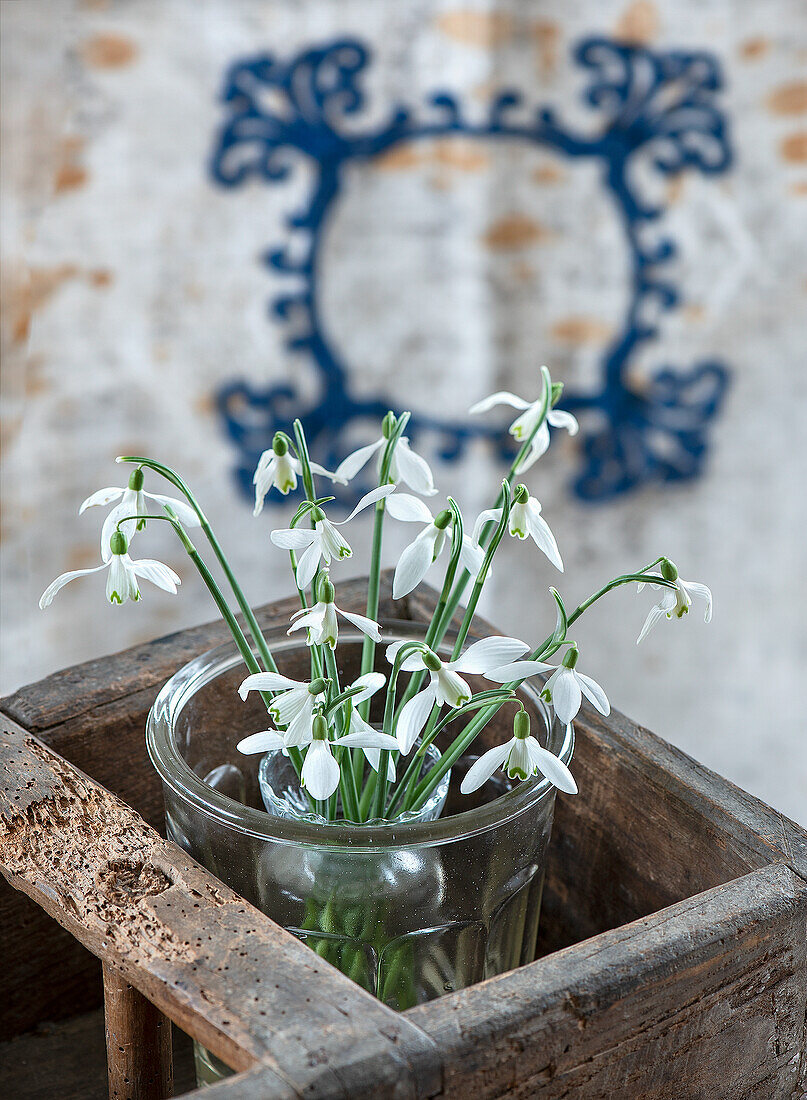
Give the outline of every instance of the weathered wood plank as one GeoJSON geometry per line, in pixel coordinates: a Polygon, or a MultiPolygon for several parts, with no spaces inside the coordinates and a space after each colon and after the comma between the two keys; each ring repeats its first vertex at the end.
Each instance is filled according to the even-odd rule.
{"type": "Polygon", "coordinates": [[[540,1097],[544,1100],[609,1098],[745,1100],[746,1096],[778,1100],[797,1096],[804,1081],[805,1005],[807,1001],[807,884],[784,865],[776,863],[631,924],[606,933],[517,970],[411,1010],[404,1014],[435,1039],[445,1060],[443,1100],[492,1100],[496,1097],[540,1097]]]}
{"type": "Polygon", "coordinates": [[[548,861],[538,952],[543,955],[655,911],[778,860],[807,881],[807,831],[614,710],[607,719],[586,705],[575,724],[577,740],[573,768],[582,795],[576,799],[558,798],[548,861]]]}
{"type": "MultiPolygon", "coordinates": [[[[159,832],[164,832],[164,805],[160,779],[149,761],[145,744],[145,719],[160,687],[182,664],[229,638],[225,627],[218,621],[167,636],[122,652],[78,665],[26,687],[0,701],[0,712],[53,747],[56,751],[119,796],[159,832]]],[[[0,880],[0,930],[8,947],[0,977],[0,1040],[26,1031],[43,1019],[55,1019],[90,1010],[101,1003],[101,973],[97,962],[69,934],[51,925],[50,918],[35,904],[0,880]]],[[[269,639],[284,639],[289,615],[298,605],[289,599],[257,610],[258,620],[269,639]]],[[[339,584],[339,605],[362,611],[367,592],[359,579],[339,584]]],[[[384,575],[381,616],[407,616],[407,601],[391,602],[391,577],[384,575]]]]}
{"type": "Polygon", "coordinates": [[[31,736],[8,730],[0,740],[0,867],[11,884],[31,896],[100,959],[111,965],[167,1016],[237,1070],[261,1064],[277,1078],[277,1095],[355,1097],[369,1080],[399,1097],[425,1097],[439,1091],[440,1071],[434,1046],[414,1025],[377,1001],[201,868],[175,845],[162,839],[129,807],[31,736]]]}

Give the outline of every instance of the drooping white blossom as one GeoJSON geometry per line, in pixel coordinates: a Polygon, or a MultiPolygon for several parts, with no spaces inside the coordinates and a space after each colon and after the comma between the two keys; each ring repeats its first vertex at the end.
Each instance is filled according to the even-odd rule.
{"type": "MultiPolygon", "coordinates": [[[[519,494],[517,489],[508,519],[509,534],[522,540],[531,537],[537,546],[557,569],[563,573],[563,563],[554,535],[541,514],[541,504],[536,498],[524,492],[520,494],[524,499],[517,499],[519,494]]],[[[490,522],[500,523],[502,515],[502,508],[484,510],[478,517],[473,532],[474,542],[478,540],[485,525],[490,522]]]]}
{"type": "Polygon", "coordinates": [[[461,784],[461,793],[468,794],[483,786],[499,768],[503,768],[511,779],[526,780],[538,772],[544,775],[560,790],[570,794],[578,793],[577,785],[567,766],[556,756],[541,746],[537,739],[529,733],[529,721],[525,711],[519,711],[516,717],[513,737],[506,743],[487,750],[469,769],[461,784]],[[522,723],[518,720],[521,715],[528,721],[522,723]]]}
{"type": "MultiPolygon", "coordinates": [[[[264,451],[260,457],[253,478],[255,489],[255,499],[254,516],[259,515],[263,509],[265,497],[272,488],[276,488],[284,496],[297,488],[298,477],[302,476],[302,463],[290,451],[285,438],[276,436],[272,447],[264,451]]],[[[317,463],[309,461],[311,472],[346,486],[347,481],[336,473],[329,471],[317,463]]]]}
{"type": "Polygon", "coordinates": [[[294,630],[307,629],[307,642],[308,646],[327,644],[332,650],[336,648],[338,637],[338,615],[343,617],[376,643],[382,639],[379,624],[365,616],[342,609],[331,600],[319,602],[310,609],[301,609],[292,616],[293,622],[286,634],[290,635],[294,630]]]}
{"type": "MultiPolygon", "coordinates": [[[[516,638],[495,636],[475,642],[455,660],[444,662],[430,650],[417,649],[405,657],[400,666],[403,671],[429,671],[430,683],[403,705],[397,719],[396,734],[399,750],[405,754],[409,752],[423,729],[435,704],[458,708],[471,699],[472,691],[460,673],[488,676],[489,671],[514,661],[529,648],[527,644],[516,638]]],[[[403,640],[392,643],[386,650],[387,661],[394,664],[398,651],[407,641],[403,640]]]]}
{"type": "MultiPolygon", "coordinates": [[[[396,520],[423,524],[422,530],[400,555],[393,579],[393,598],[398,599],[412,591],[423,579],[429,568],[452,537],[453,516],[449,510],[442,511],[435,517],[423,501],[408,494],[398,493],[387,501],[387,513],[396,520]]],[[[461,568],[466,569],[474,577],[478,574],[484,561],[485,551],[468,534],[463,534],[459,563],[461,568]]]]}
{"type": "Polygon", "coordinates": [[[388,497],[396,490],[394,484],[379,487],[364,495],[350,514],[345,520],[335,523],[329,520],[319,508],[311,511],[315,524],[313,529],[296,528],[275,530],[269,535],[274,545],[287,550],[302,551],[297,563],[296,576],[297,585],[300,590],[305,589],[314,577],[322,561],[329,565],[333,559],[343,560],[352,556],[352,549],[337,529],[351,521],[358,513],[383,498],[388,497]]]}
{"type": "Polygon", "coordinates": [[[172,594],[176,593],[181,578],[168,566],[153,559],[132,560],[127,551],[127,540],[122,533],[116,531],[111,540],[113,548],[108,559],[99,566],[67,572],[56,578],[43,593],[39,601],[40,609],[49,606],[55,596],[62,587],[76,578],[107,569],[106,596],[110,603],[123,605],[127,600],[140,601],[141,595],[137,578],[146,579],[159,588],[172,594]]]}
{"type": "MultiPolygon", "coordinates": [[[[427,496],[434,495],[437,491],[435,487],[432,472],[426,460],[411,449],[408,437],[401,436],[393,452],[389,472],[390,480],[397,485],[403,482],[416,493],[427,496]]],[[[383,435],[374,442],[358,449],[346,457],[338,466],[336,472],[337,477],[347,481],[355,477],[376,454],[379,474],[388,439],[383,435]]]]}
{"type": "Polygon", "coordinates": [[[551,398],[551,381],[547,367],[541,368],[544,379],[544,390],[537,400],[530,402],[508,391],[499,391],[472,406],[470,410],[471,414],[483,413],[498,405],[508,405],[520,411],[520,415],[510,425],[509,432],[517,442],[524,443],[535,431],[529,450],[516,469],[515,473],[520,473],[530,468],[547,450],[550,440],[549,427],[564,428],[573,436],[577,433],[579,426],[575,417],[570,413],[550,407],[536,432],[536,427],[541,419],[545,406],[551,398]]]}
{"type": "Polygon", "coordinates": [[[148,501],[156,502],[163,511],[167,505],[172,509],[184,527],[198,527],[201,522],[197,512],[186,502],[169,496],[147,492],[143,488],[144,476],[140,467],[131,473],[127,487],[109,487],[96,491],[84,500],[79,509],[79,515],[91,507],[107,505],[120,498],[120,502],[110,511],[104,521],[101,532],[101,556],[106,563],[111,558],[110,541],[116,529],[121,530],[130,544],[135,532],[145,526],[145,519],[126,521],[126,517],[149,515],[148,501]]]}
{"type": "MultiPolygon", "coordinates": [[[[658,621],[665,616],[668,620],[674,617],[681,618],[690,611],[693,596],[705,600],[704,622],[709,623],[712,617],[713,602],[711,590],[705,585],[698,582],[682,580],[675,569],[675,575],[664,579],[672,580],[676,586],[674,590],[654,584],[652,577],[662,578],[659,574],[648,574],[648,581],[653,589],[661,590],[661,598],[650,610],[637,639],[637,646],[658,621]]],[[[640,582],[637,589],[641,592],[644,587],[644,582],[640,582]]]]}
{"type": "Polygon", "coordinates": [[[540,673],[551,672],[541,694],[550,702],[559,720],[565,725],[570,724],[580,710],[583,695],[604,715],[610,714],[610,704],[601,686],[591,678],[576,670],[577,650],[572,646],[564,658],[564,662],[557,666],[534,660],[520,661],[492,670],[487,677],[498,683],[507,683],[525,679],[540,673]]]}

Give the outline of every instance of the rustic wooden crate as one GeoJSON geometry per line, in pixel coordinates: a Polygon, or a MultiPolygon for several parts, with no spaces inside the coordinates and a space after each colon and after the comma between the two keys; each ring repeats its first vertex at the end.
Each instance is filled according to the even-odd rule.
{"type": "MultiPolygon", "coordinates": [[[[182,663],[226,638],[223,626],[214,623],[61,672],[0,702],[0,863],[10,886],[0,882],[0,1040],[29,1031],[45,1020],[72,1018],[52,1032],[77,1060],[63,1029],[77,1034],[102,999],[99,960],[103,960],[111,1023],[151,1044],[152,1064],[159,1060],[160,1037],[135,991],[240,1072],[203,1094],[228,1100],[305,1097],[578,1098],[789,1098],[802,1096],[806,1077],[805,1004],[807,997],[807,835],[802,829],[616,712],[606,719],[586,708],[578,721],[574,769],[583,795],[558,800],[541,920],[539,958],[529,965],[398,1015],[380,1004],[158,835],[163,815],[161,786],[145,755],[145,715],[159,687],[182,663]]],[[[433,604],[429,593],[392,604],[386,576],[380,616],[424,620],[433,604]]],[[[291,601],[265,607],[258,617],[270,637],[285,629],[291,601]]],[[[138,1067],[138,1055],[123,1040],[112,1049],[122,1075],[138,1067]]],[[[340,604],[360,610],[362,585],[355,581],[340,587],[340,604]]],[[[120,1085],[132,1095],[160,1095],[159,1081],[120,1085]]],[[[28,1035],[1,1047],[10,1063],[16,1050],[37,1048],[28,1035]]],[[[61,1095],[92,1096],[61,1079],[61,1095]]],[[[18,1082],[1,1095],[27,1096],[18,1082]]]]}

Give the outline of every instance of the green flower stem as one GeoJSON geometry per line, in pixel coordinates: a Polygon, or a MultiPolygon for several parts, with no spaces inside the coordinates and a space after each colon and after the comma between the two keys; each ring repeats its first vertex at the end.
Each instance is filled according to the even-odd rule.
{"type": "MultiPolygon", "coordinates": [[[[253,653],[250,645],[216,581],[194,545],[178,521],[170,516],[162,517],[149,516],[145,519],[166,519],[171,523],[185,549],[199,572],[228,628],[250,673],[254,674],[263,671],[253,653]]],[[[289,757],[299,778],[301,774],[303,759],[299,749],[293,748],[289,750],[289,757]]],[[[260,695],[268,711],[272,698],[272,694],[261,690],[260,695]]]]}
{"type": "Polygon", "coordinates": [[[489,573],[491,564],[496,551],[507,528],[511,507],[511,492],[509,484],[505,481],[502,485],[502,515],[486,551],[482,566],[476,578],[456,640],[452,654],[452,660],[457,660],[468,634],[483,587],[489,573]]]}
{"type": "Polygon", "coordinates": [[[264,663],[264,670],[278,672],[276,664],[255,616],[236,578],[208,520],[197,500],[183,479],[171,468],[143,457],[133,456],[122,456],[116,461],[137,464],[146,467],[161,475],[172,484],[184,495],[199,518],[201,527],[210,544],[230,586],[240,609],[247,623],[255,645],[264,663]]]}
{"type": "MultiPolygon", "coordinates": [[[[381,559],[384,520],[386,509],[386,502],[384,497],[375,503],[373,536],[369,571],[366,616],[376,622],[379,608],[381,559]]],[[[405,412],[395,421],[395,427],[386,442],[379,473],[378,486],[384,486],[390,482],[390,471],[395,449],[410,419],[410,412],[405,412]]],[[[365,635],[362,648],[361,671],[362,675],[372,671],[374,667],[376,643],[369,636],[365,635]]],[[[370,700],[366,700],[358,707],[359,713],[364,720],[368,720],[370,709],[370,700]]]]}
{"type": "MultiPolygon", "coordinates": [[[[551,408],[552,396],[551,378],[546,367],[542,367],[541,372],[543,381],[542,404],[538,420],[533,430],[520,448],[504,480],[510,489],[521,464],[529,452],[535,435],[544,423],[551,408]]],[[[432,625],[436,624],[434,631],[432,645],[439,645],[445,636],[471,576],[467,570],[463,570],[460,575],[439,619],[436,607],[432,621],[432,625]]],[[[479,544],[484,547],[496,525],[492,519],[486,523],[480,533],[479,544]]],[[[504,487],[498,494],[494,508],[504,506],[504,487]]]]}
{"type": "MultiPolygon", "coordinates": [[[[419,783],[415,790],[410,808],[417,809],[424,803],[443,776],[462,755],[504,703],[500,702],[492,705],[470,722],[448,750],[442,755],[440,760],[419,783]]],[[[583,613],[603,596],[614,589],[625,584],[645,581],[647,572],[662,559],[658,559],[643,571],[618,577],[609,582],[580,604],[568,618],[567,625],[572,625],[583,613]]],[[[563,641],[554,641],[554,633],[542,642],[528,659],[533,660],[544,660],[559,649],[563,641]]],[[[504,690],[515,691],[524,683],[523,679],[503,685],[504,690]]],[[[653,577],[653,583],[673,589],[676,583],[653,577]]]]}

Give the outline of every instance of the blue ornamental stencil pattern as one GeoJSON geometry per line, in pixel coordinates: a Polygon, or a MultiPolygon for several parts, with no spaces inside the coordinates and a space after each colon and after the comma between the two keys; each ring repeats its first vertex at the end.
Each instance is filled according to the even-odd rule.
{"type": "MultiPolygon", "coordinates": [[[[326,218],[344,188],[344,167],[350,161],[370,161],[402,143],[457,134],[468,137],[521,139],[573,159],[585,159],[600,164],[602,184],[613,198],[630,255],[631,280],[628,308],[601,360],[599,384],[592,392],[565,391],[562,406],[581,417],[582,464],[573,487],[582,500],[606,500],[651,482],[681,482],[699,475],[707,452],[710,423],[719,412],[730,378],[725,364],[705,360],[684,369],[661,365],[639,388],[629,375],[638,350],[658,336],[658,315],[681,304],[681,292],[664,269],[676,255],[676,242],[667,236],[648,243],[645,230],[664,215],[664,206],[645,202],[629,169],[639,151],[650,156],[653,170],[668,177],[688,168],[710,176],[726,172],[732,157],[725,119],[716,100],[723,83],[718,61],[707,52],[653,50],[590,36],[575,46],[573,60],[591,74],[584,100],[602,121],[593,138],[566,127],[553,110],[539,107],[523,122],[523,96],[516,90],[503,90],[492,98],[484,122],[469,121],[456,97],[446,90],[435,91],[420,110],[395,105],[383,125],[364,129],[357,125],[365,101],[360,80],[370,61],[370,48],[351,37],[306,50],[287,61],[267,53],[233,63],[227,74],[222,97],[228,114],[218,134],[210,168],[217,183],[233,189],[252,176],[276,185],[304,162],[314,178],[305,205],[286,217],[287,230],[304,231],[308,245],[301,257],[282,244],[266,252],[265,262],[275,273],[296,280],[296,291],[280,293],[271,304],[272,317],[293,329],[285,346],[311,357],[321,389],[316,403],[306,408],[291,382],[256,388],[234,379],[217,393],[217,408],[239,452],[238,478],[247,493],[258,457],[277,429],[288,431],[294,415],[303,419],[314,457],[332,468],[345,454],[340,435],[353,420],[378,419],[395,403],[382,393],[360,400],[351,391],[350,371],[323,327],[319,308],[320,252],[326,218]]],[[[507,455],[512,444],[504,429],[469,420],[448,420],[414,407],[409,437],[432,433],[444,461],[459,458],[470,439],[483,437],[507,455]]]]}

